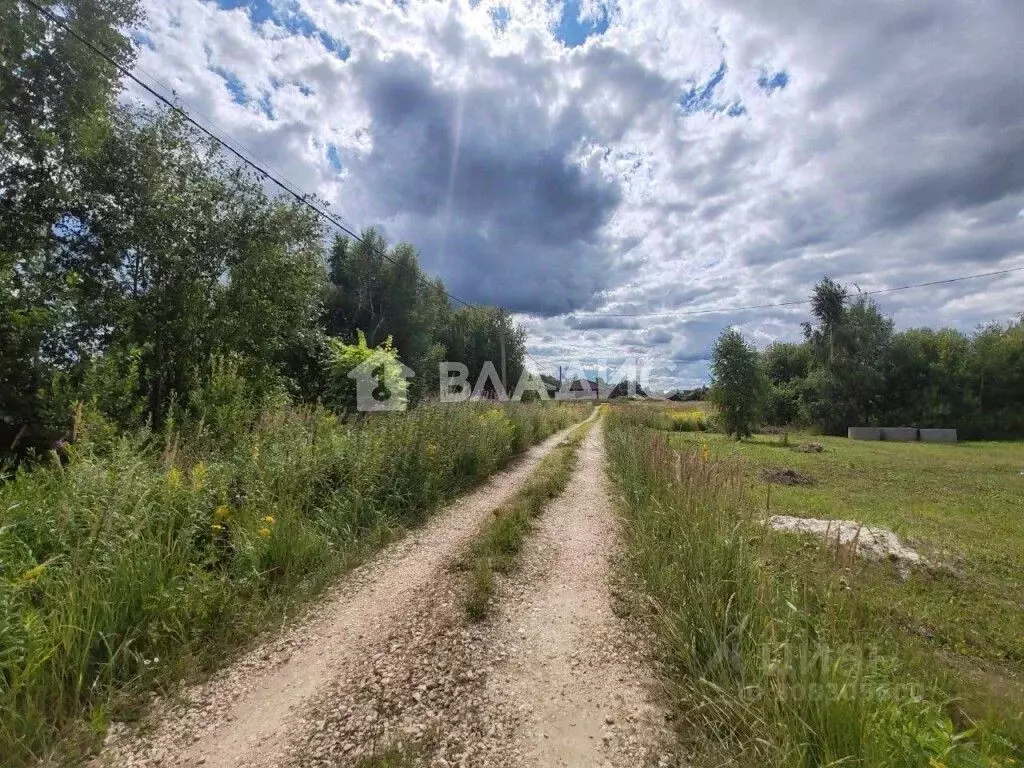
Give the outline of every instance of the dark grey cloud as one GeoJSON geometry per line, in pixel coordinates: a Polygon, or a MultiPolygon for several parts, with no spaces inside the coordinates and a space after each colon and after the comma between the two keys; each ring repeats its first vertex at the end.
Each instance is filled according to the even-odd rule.
{"type": "Polygon", "coordinates": [[[620,201],[617,184],[587,175],[570,157],[576,142],[588,129],[573,110],[555,114],[536,97],[528,82],[513,90],[477,83],[458,93],[437,85],[426,65],[404,54],[383,60],[367,56],[354,65],[354,76],[372,119],[373,151],[349,163],[381,219],[400,218],[392,233],[413,240],[421,249],[426,268],[441,271],[454,292],[472,301],[497,304],[518,312],[557,314],[577,309],[605,287],[612,272],[611,255],[598,245],[599,233],[620,201]]]}
{"type": "Polygon", "coordinates": [[[608,316],[601,316],[571,315],[565,319],[565,325],[574,330],[591,330],[595,329],[606,330],[632,330],[643,328],[645,323],[642,319],[608,316]]]}
{"type": "MultiPolygon", "coordinates": [[[[811,184],[794,185],[757,211],[765,222],[775,224],[776,236],[747,244],[744,251],[749,264],[762,264],[785,258],[857,247],[879,233],[891,241],[887,249],[901,257],[898,238],[930,231],[939,261],[996,261],[1020,251],[1008,238],[993,237],[984,227],[976,228],[974,252],[965,237],[943,257],[942,244],[950,235],[945,213],[972,217],[976,209],[1002,200],[1024,203],[1024,45],[1024,5],[997,0],[980,0],[968,3],[946,0],[925,4],[890,3],[878,0],[854,4],[833,0],[810,4],[789,0],[767,5],[753,0],[717,0],[716,7],[738,12],[743,20],[789,48],[797,75],[814,82],[807,89],[807,127],[793,126],[786,142],[799,160],[818,169],[811,184]],[[997,239],[1003,242],[1003,249],[992,248],[997,239]]],[[[738,161],[723,155],[712,166],[730,172],[738,161]]],[[[732,189],[736,179],[729,177],[723,184],[732,189]]],[[[792,88],[777,97],[790,98],[792,88]]]]}

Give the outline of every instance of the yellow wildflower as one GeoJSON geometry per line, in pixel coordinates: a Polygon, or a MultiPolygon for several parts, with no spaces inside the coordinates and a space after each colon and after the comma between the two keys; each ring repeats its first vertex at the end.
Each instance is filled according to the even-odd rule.
{"type": "Polygon", "coordinates": [[[213,531],[218,533],[224,530],[223,526],[219,524],[211,524],[211,528],[213,531]]]}
{"type": "Polygon", "coordinates": [[[203,489],[205,485],[207,472],[204,463],[201,461],[193,467],[191,475],[192,486],[193,490],[198,491],[203,489]]]}
{"type": "Polygon", "coordinates": [[[33,582],[44,573],[47,567],[47,563],[42,563],[28,570],[21,575],[21,580],[27,582],[33,582]]]}
{"type": "Polygon", "coordinates": [[[262,518],[262,522],[268,525],[272,525],[275,523],[275,519],[272,515],[268,515],[262,518]]]}
{"type": "Polygon", "coordinates": [[[168,488],[175,490],[179,488],[181,483],[181,474],[177,467],[172,466],[168,471],[165,478],[166,483],[168,488]]]}
{"type": "Polygon", "coordinates": [[[706,463],[710,458],[710,450],[707,444],[705,442],[702,446],[702,458],[706,463]]]}
{"type": "Polygon", "coordinates": [[[259,529],[257,533],[261,537],[268,537],[271,535],[271,531],[268,527],[264,527],[259,529]]]}
{"type": "Polygon", "coordinates": [[[227,519],[230,515],[230,508],[225,505],[219,505],[214,511],[214,518],[220,520],[227,519]]]}

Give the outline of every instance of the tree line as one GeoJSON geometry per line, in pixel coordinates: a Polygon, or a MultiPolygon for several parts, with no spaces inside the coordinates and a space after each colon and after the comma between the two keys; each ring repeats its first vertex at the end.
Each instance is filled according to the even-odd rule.
{"type": "MultiPolygon", "coordinates": [[[[317,214],[298,201],[269,193],[264,179],[231,159],[172,110],[135,107],[121,101],[118,70],[19,1],[0,8],[0,372],[0,458],[51,445],[66,434],[75,402],[89,401],[121,428],[162,427],[210,389],[225,360],[245,379],[248,397],[328,402],[337,390],[337,343],[356,344],[360,330],[372,348],[387,343],[416,374],[408,393],[413,402],[436,390],[438,361],[464,362],[475,378],[485,360],[498,360],[503,339],[510,382],[519,379],[525,352],[525,334],[502,309],[453,307],[441,282],[423,275],[415,248],[405,243],[391,246],[379,231],[331,239],[317,214]]],[[[63,19],[129,68],[136,50],[127,32],[141,20],[137,0],[73,0],[61,4],[63,19]]]]}
{"type": "Polygon", "coordinates": [[[816,285],[811,298],[812,320],[803,324],[803,341],[794,343],[777,342],[758,352],[734,329],[726,329],[715,344],[712,361],[712,399],[722,407],[730,434],[747,435],[759,424],[814,427],[825,434],[844,435],[848,426],[871,425],[956,428],[968,438],[1004,438],[1024,435],[1024,315],[1005,324],[993,323],[968,334],[957,330],[919,328],[896,332],[891,318],[885,316],[871,299],[826,277],[816,285]]]}

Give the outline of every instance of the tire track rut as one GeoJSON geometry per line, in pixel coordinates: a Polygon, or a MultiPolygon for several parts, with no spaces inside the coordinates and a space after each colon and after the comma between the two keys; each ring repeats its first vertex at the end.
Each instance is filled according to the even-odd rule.
{"type": "Polygon", "coordinates": [[[212,768],[260,768],[280,765],[289,760],[292,744],[308,727],[307,710],[339,681],[351,680],[356,667],[415,614],[415,598],[441,577],[447,562],[465,546],[489,511],[517,492],[541,459],[570,432],[569,428],[530,449],[524,457],[436,515],[422,529],[411,534],[346,576],[337,587],[311,609],[307,619],[264,643],[206,681],[186,691],[182,703],[162,702],[154,706],[153,730],[136,732],[113,728],[108,736],[107,747],[93,765],[128,766],[208,766],[212,768]]]}

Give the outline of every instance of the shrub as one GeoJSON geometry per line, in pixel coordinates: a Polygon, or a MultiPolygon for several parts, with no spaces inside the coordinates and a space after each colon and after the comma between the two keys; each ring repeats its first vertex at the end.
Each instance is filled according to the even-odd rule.
{"type": "Polygon", "coordinates": [[[356,411],[357,405],[357,383],[351,376],[358,368],[376,376],[380,392],[378,399],[392,401],[397,405],[396,410],[403,410],[408,401],[408,382],[403,376],[403,367],[398,357],[398,350],[393,348],[391,336],[377,348],[369,348],[364,334],[360,329],[357,333],[358,339],[356,345],[347,345],[336,339],[329,339],[333,358],[328,387],[328,404],[336,410],[356,411]]]}
{"type": "Polygon", "coordinates": [[[699,410],[688,410],[684,411],[670,411],[671,425],[673,431],[688,432],[701,432],[708,431],[709,427],[709,423],[705,413],[699,410]]]}

